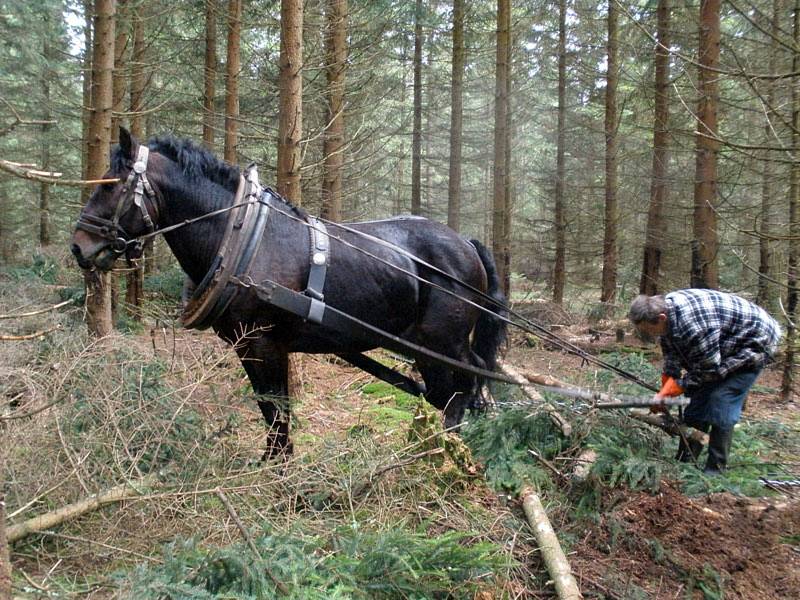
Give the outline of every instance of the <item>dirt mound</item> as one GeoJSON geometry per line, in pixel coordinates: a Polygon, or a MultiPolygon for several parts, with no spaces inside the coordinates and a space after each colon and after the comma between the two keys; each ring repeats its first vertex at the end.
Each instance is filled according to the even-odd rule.
{"type": "Polygon", "coordinates": [[[715,494],[699,499],[688,498],[666,483],[657,495],[641,493],[630,496],[602,520],[599,529],[586,537],[579,551],[576,572],[583,571],[588,581],[602,581],[609,566],[629,574],[632,583],[657,597],[676,594],[692,588],[702,594],[748,599],[800,598],[800,555],[796,546],[800,529],[800,503],[754,501],[726,494],[715,494]]]}

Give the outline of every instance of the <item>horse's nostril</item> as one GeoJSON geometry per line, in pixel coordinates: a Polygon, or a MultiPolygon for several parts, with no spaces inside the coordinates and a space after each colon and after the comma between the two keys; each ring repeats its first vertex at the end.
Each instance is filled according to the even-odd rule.
{"type": "Polygon", "coordinates": [[[76,244],[73,243],[71,246],[71,251],[73,255],[77,258],[81,258],[81,251],[80,247],[76,244]]]}

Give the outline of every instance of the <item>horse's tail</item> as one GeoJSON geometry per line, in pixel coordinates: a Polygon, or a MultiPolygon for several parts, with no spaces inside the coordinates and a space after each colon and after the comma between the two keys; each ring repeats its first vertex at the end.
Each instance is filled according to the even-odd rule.
{"type": "Polygon", "coordinates": [[[470,240],[471,244],[475,247],[486,272],[488,285],[487,295],[497,302],[488,304],[487,308],[499,316],[482,311],[476,323],[473,336],[472,349],[484,362],[487,369],[494,370],[496,366],[498,351],[506,341],[507,325],[505,321],[498,317],[507,317],[506,298],[503,292],[493,257],[490,251],[478,240],[470,240]]]}

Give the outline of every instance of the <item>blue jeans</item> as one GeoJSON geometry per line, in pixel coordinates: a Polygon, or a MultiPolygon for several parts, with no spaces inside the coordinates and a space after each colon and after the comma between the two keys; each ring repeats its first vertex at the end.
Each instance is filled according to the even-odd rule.
{"type": "Polygon", "coordinates": [[[684,411],[684,420],[688,423],[696,422],[703,423],[708,423],[723,429],[730,429],[739,421],[743,405],[748,393],[761,371],[761,367],[736,371],[722,380],[705,384],[689,394],[690,403],[684,411]]]}

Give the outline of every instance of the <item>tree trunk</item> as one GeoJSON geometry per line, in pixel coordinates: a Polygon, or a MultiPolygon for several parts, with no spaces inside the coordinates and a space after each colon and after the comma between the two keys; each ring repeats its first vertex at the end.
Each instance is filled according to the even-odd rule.
{"type": "Polygon", "coordinates": [[[119,115],[124,109],[124,103],[128,79],[126,72],[127,67],[125,57],[128,44],[127,19],[128,0],[116,0],[116,9],[115,26],[116,36],[114,44],[114,68],[112,78],[112,105],[111,144],[119,143],[119,127],[122,121],[119,115]]]}
{"type": "Polygon", "coordinates": [[[141,141],[144,137],[144,115],[142,114],[144,106],[144,95],[147,84],[147,78],[145,74],[145,49],[143,8],[141,4],[137,4],[133,9],[131,18],[132,24],[133,44],[131,62],[130,89],[130,106],[129,110],[131,114],[130,127],[131,134],[141,141]]]}
{"type": "MultiPolygon", "coordinates": [[[[50,89],[50,80],[53,75],[50,65],[52,54],[50,42],[50,33],[52,29],[52,16],[49,10],[43,8],[43,19],[45,23],[45,34],[42,51],[44,63],[41,76],[42,98],[42,120],[46,121],[41,126],[41,170],[50,171],[50,124],[46,122],[51,120],[52,116],[50,89]]],[[[42,182],[40,186],[39,211],[39,244],[43,247],[50,244],[50,184],[42,182]]]]}
{"type": "Polygon", "coordinates": [[[239,104],[238,81],[240,66],[240,38],[242,7],[242,0],[228,0],[228,26],[226,72],[226,100],[224,150],[224,160],[231,164],[237,164],[237,133],[239,113],[239,104]]]}
{"type": "Polygon", "coordinates": [[[413,120],[412,143],[412,167],[411,198],[411,211],[413,215],[421,215],[421,138],[422,116],[422,80],[421,76],[422,64],[422,45],[423,41],[422,20],[422,0],[416,0],[415,9],[414,53],[413,62],[413,120]]]}
{"type": "Polygon", "coordinates": [[[508,61],[510,40],[510,0],[498,0],[497,5],[496,67],[495,80],[494,143],[492,231],[492,248],[497,268],[499,280],[505,285],[507,278],[507,268],[508,238],[505,230],[507,205],[507,180],[506,148],[508,132],[508,87],[507,82],[510,70],[508,61]]]}
{"type": "Polygon", "coordinates": [[[665,227],[663,211],[667,201],[668,191],[667,178],[669,157],[668,153],[669,137],[669,81],[670,7],[669,0],[659,0],[657,10],[657,43],[655,51],[655,102],[653,140],[652,178],[641,279],[639,289],[641,294],[654,295],[659,294],[662,253],[665,236],[665,227]]]}
{"type": "Polygon", "coordinates": [[[511,29],[511,12],[509,6],[508,19],[509,42],[507,46],[507,59],[508,71],[506,79],[506,98],[507,102],[506,111],[505,160],[505,182],[504,187],[505,205],[503,231],[504,240],[503,244],[504,252],[502,257],[504,266],[502,271],[503,275],[501,282],[505,296],[510,299],[512,292],[510,287],[511,279],[511,251],[512,229],[512,216],[514,208],[514,189],[513,185],[511,152],[512,140],[512,107],[511,103],[512,93],[512,57],[513,37],[511,29]]]}
{"type": "Polygon", "coordinates": [[[696,170],[694,191],[693,252],[691,287],[719,288],[718,263],[718,248],[716,207],[717,201],[717,159],[719,148],[717,137],[717,115],[719,95],[718,84],[719,74],[713,71],[719,67],[720,37],[720,0],[700,0],[699,54],[699,99],[697,115],[696,154],[696,170]]]}
{"type": "MultiPolygon", "coordinates": [[[[87,179],[88,165],[88,153],[92,98],[92,65],[93,43],[93,24],[94,0],[83,0],[84,18],[84,54],[82,64],[82,103],[83,109],[81,115],[82,136],[81,153],[81,175],[83,179],[87,179]]],[[[85,205],[88,200],[91,190],[88,186],[83,186],[80,191],[81,204],[85,205]]]]}
{"type": "MultiPolygon", "coordinates": [[[[786,334],[786,350],[781,389],[781,399],[787,403],[790,399],[794,388],[795,360],[797,341],[797,331],[796,326],[798,315],[798,254],[800,250],[800,214],[798,214],[798,202],[800,202],[800,163],[796,158],[791,167],[791,173],[789,199],[789,253],[788,257],[786,313],[787,317],[786,334]]],[[[792,148],[795,158],[800,154],[800,78],[795,77],[792,82],[792,148]]],[[[800,66],[800,0],[795,0],[793,24],[794,51],[791,70],[796,73],[800,66]]]]}
{"type": "MultiPolygon", "coordinates": [[[[111,134],[111,122],[113,95],[113,83],[115,24],[115,0],[96,0],[95,5],[93,53],[92,66],[92,112],[89,125],[87,179],[100,179],[108,171],[111,134]]],[[[85,272],[87,323],[90,334],[97,336],[107,336],[112,330],[110,274],[92,271],[85,272]]]]}
{"type": "Polygon", "coordinates": [[[210,150],[214,150],[215,124],[215,106],[216,84],[217,58],[216,44],[217,40],[217,16],[218,0],[205,0],[205,51],[203,113],[203,143],[210,150]]]}
{"type": "MultiPolygon", "coordinates": [[[[131,132],[133,136],[141,140],[144,136],[143,99],[147,81],[144,70],[145,50],[143,8],[140,3],[132,7],[131,15],[133,40],[132,45],[132,54],[130,64],[130,94],[131,132]]],[[[147,243],[141,258],[133,262],[133,267],[126,272],[126,289],[125,302],[127,314],[135,321],[141,321],[142,317],[141,308],[143,303],[144,281],[144,265],[152,255],[152,243],[147,243]]]]}
{"type": "Polygon", "coordinates": [[[618,233],[617,166],[617,129],[618,125],[617,112],[618,52],[618,7],[613,0],[608,3],[607,77],[605,99],[605,201],[604,224],[603,259],[600,301],[609,309],[616,297],[616,288],[618,261],[617,239],[618,233]]]}
{"type": "Polygon", "coordinates": [[[463,128],[463,103],[462,99],[465,55],[464,42],[464,0],[453,0],[452,60],[451,92],[450,148],[448,190],[448,214],[447,223],[449,227],[456,231],[460,231],[461,187],[462,136],[463,128]]]}
{"type": "Polygon", "coordinates": [[[327,33],[325,41],[326,53],[326,70],[328,103],[327,128],[325,132],[323,145],[324,167],[322,187],[322,216],[333,221],[342,221],[342,172],[344,160],[344,142],[345,128],[344,117],[345,95],[345,74],[347,58],[347,27],[348,11],[347,0],[328,0],[327,9],[327,33]]]}
{"type": "MultiPolygon", "coordinates": [[[[770,238],[772,234],[772,186],[774,175],[770,158],[770,151],[766,150],[764,154],[763,161],[761,199],[761,217],[759,227],[759,258],[757,303],[767,310],[772,311],[775,307],[776,292],[774,286],[770,281],[771,275],[773,242],[770,238]]],[[[768,64],[768,73],[775,73],[778,65],[777,58],[780,52],[778,41],[781,35],[781,22],[780,18],[784,10],[783,0],[773,0],[770,49],[768,64]]],[[[763,82],[767,88],[765,92],[766,99],[765,106],[767,121],[764,132],[765,144],[769,145],[772,138],[775,96],[775,81],[768,80],[763,82]]]]}
{"type": "Polygon", "coordinates": [[[566,226],[564,200],[565,155],[565,118],[566,106],[565,102],[566,82],[566,0],[559,0],[559,9],[558,92],[557,137],[557,155],[555,189],[554,227],[555,231],[555,256],[553,268],[553,302],[559,305],[563,303],[564,291],[566,283],[566,247],[565,232],[566,226]]]}
{"type": "Polygon", "coordinates": [[[301,150],[300,146],[303,128],[302,110],[303,30],[303,0],[281,0],[280,87],[280,96],[277,162],[277,191],[298,206],[302,203],[301,185],[301,150]]]}

